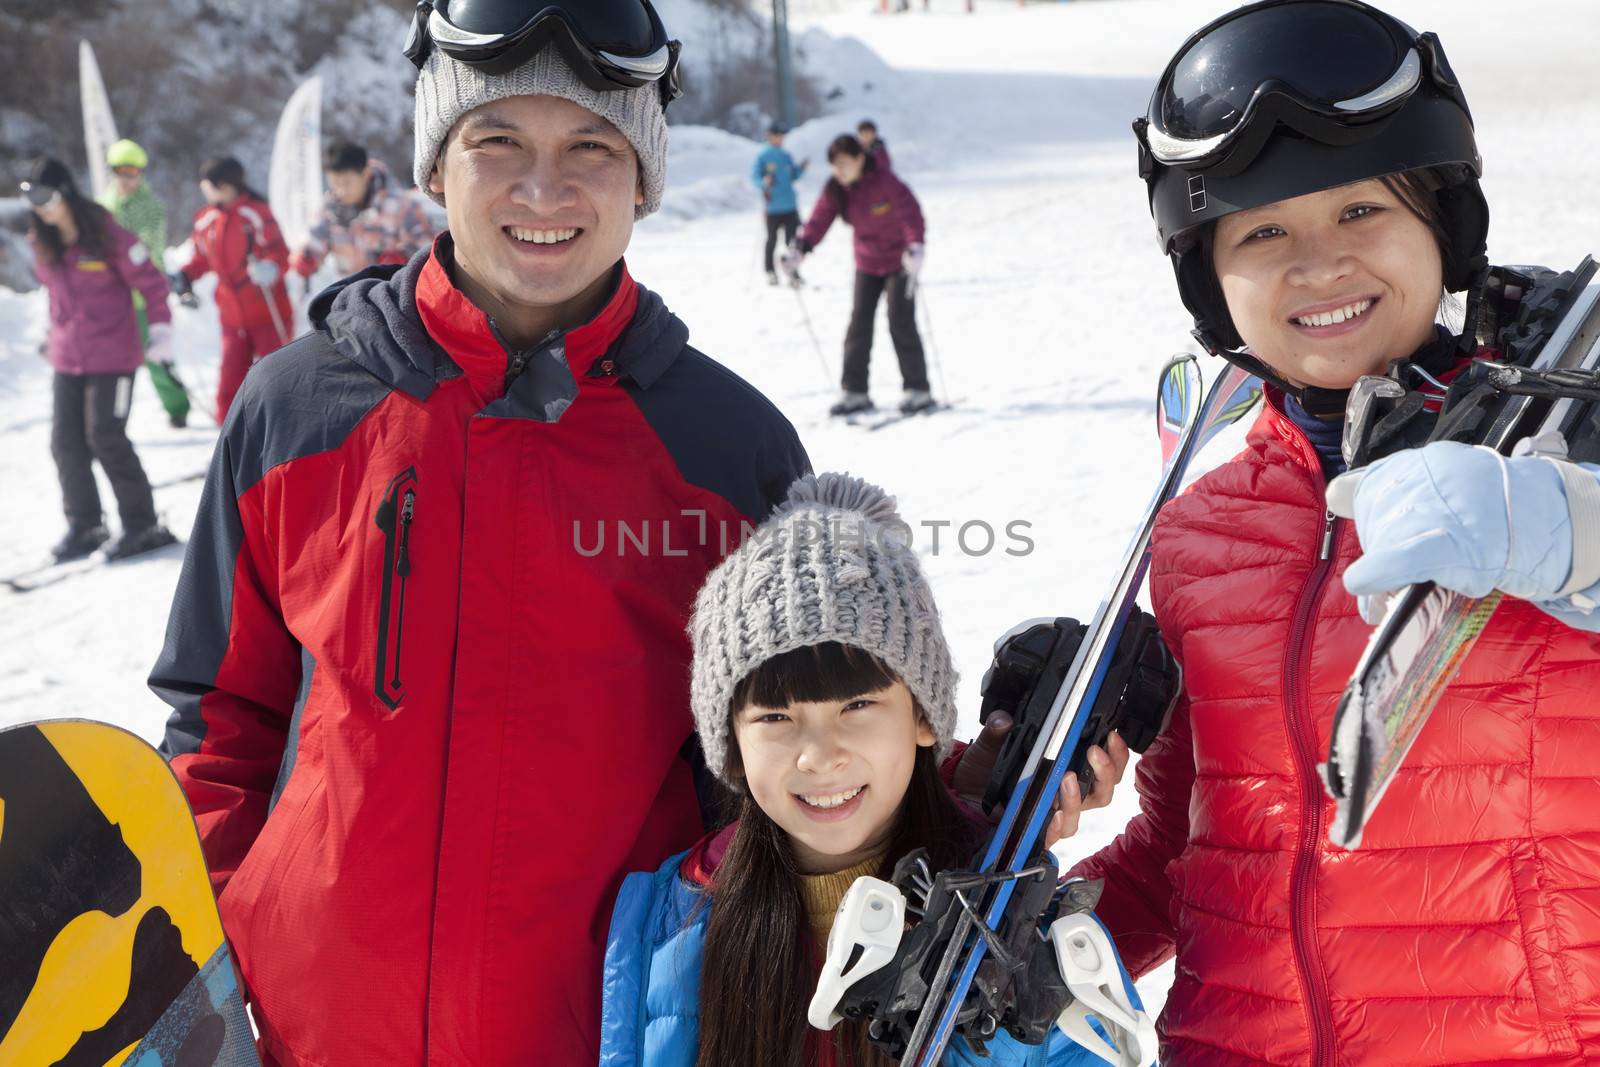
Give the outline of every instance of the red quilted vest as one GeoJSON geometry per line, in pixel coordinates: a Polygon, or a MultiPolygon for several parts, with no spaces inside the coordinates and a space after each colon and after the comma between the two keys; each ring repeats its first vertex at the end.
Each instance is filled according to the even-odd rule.
{"type": "Polygon", "coordinates": [[[1177,953],[1175,980],[1161,1020],[1164,1064],[1562,1064],[1600,1061],[1600,635],[1572,630],[1525,602],[1506,601],[1442,699],[1354,852],[1333,846],[1326,837],[1333,809],[1315,769],[1326,757],[1333,710],[1369,633],[1340,577],[1361,551],[1351,522],[1325,518],[1323,478],[1311,445],[1273,402],[1251,430],[1246,450],[1166,507],[1154,536],[1150,594],[1165,636],[1185,667],[1186,699],[1136,772],[1143,810],[1118,840],[1075,872],[1108,880],[1100,912],[1136,974],[1177,953]]]}

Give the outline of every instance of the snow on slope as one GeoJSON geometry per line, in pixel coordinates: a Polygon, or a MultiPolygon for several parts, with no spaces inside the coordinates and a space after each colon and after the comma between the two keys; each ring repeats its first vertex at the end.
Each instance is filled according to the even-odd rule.
{"type": "MultiPolygon", "coordinates": [[[[929,258],[922,302],[934,386],[954,410],[873,433],[831,424],[821,415],[835,390],[852,283],[848,230],[836,229],[806,265],[813,287],[800,294],[767,287],[759,270],[760,206],[746,174],[757,146],[714,131],[676,127],[666,211],[639,226],[629,258],[634,272],[690,324],[693,343],[738,371],[774,399],[797,425],[818,469],[847,469],[887,486],[915,526],[962,674],[962,735],[976,730],[977,689],[994,637],[1023,617],[1092,613],[1158,472],[1151,412],[1155,373],[1169,353],[1189,343],[1167,263],[1157,254],[1128,129],[1166,58],[1190,30],[1229,5],[1215,0],[1126,0],[1029,6],[991,0],[967,17],[959,0],[935,0],[933,13],[883,17],[868,0],[796,24],[811,66],[841,88],[836,113],[795,130],[790,150],[817,163],[800,188],[807,205],[820,189],[825,143],[866,114],[877,120],[928,217],[929,258]],[[1020,556],[1005,529],[1021,521],[1033,548],[1020,556]],[[929,522],[945,522],[935,549],[929,522]]],[[[1600,92],[1591,79],[1590,34],[1553,32],[1593,24],[1587,0],[1546,0],[1535,19],[1505,19],[1503,7],[1454,0],[1398,0],[1389,7],[1415,26],[1439,31],[1476,111],[1495,219],[1490,254],[1505,260],[1569,265],[1600,244],[1600,92]]],[[[176,551],[14,599],[0,592],[0,725],[48,716],[83,715],[117,721],[154,740],[166,711],[142,685],[160,644],[180,557],[176,551]]],[[[42,302],[0,291],[0,479],[0,568],[7,572],[41,553],[60,531],[58,496],[48,450],[49,378],[35,354],[44,316],[42,302]]],[[[204,469],[213,433],[170,430],[142,377],[131,430],[154,481],[204,469]]],[[[176,312],[187,371],[215,386],[216,332],[208,312],[176,312]]],[[[1069,861],[1104,845],[1138,808],[1126,786],[1111,810],[1092,814],[1063,851],[1069,861]]],[[[158,504],[178,531],[188,530],[200,486],[182,482],[158,491],[158,504]]],[[[880,404],[895,401],[900,384],[881,318],[872,389],[880,404]]],[[[1169,973],[1140,982],[1148,1001],[1159,1005],[1169,973]]]]}

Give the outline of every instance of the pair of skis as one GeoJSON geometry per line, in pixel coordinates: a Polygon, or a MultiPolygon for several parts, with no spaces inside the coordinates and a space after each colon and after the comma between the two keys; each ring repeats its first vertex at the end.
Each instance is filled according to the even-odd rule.
{"type": "Polygon", "coordinates": [[[942,402],[935,402],[930,406],[908,412],[896,410],[885,411],[875,410],[844,417],[845,423],[869,433],[877,432],[900,423],[949,410],[956,405],[952,402],[942,402]]]}
{"type": "MultiPolygon", "coordinates": [[[[1502,600],[1498,591],[1477,599],[1426,583],[1403,589],[1371,637],[1337,709],[1323,778],[1337,809],[1330,833],[1333,842],[1347,848],[1357,848],[1368,819],[1388,788],[1436,704],[1502,600]]],[[[1507,395],[1479,442],[1507,455],[1525,438],[1538,447],[1566,439],[1600,386],[1600,286],[1593,263],[1587,259],[1570,277],[1559,314],[1549,335],[1527,365],[1490,369],[1487,384],[1507,395]]]]}
{"type": "Polygon", "coordinates": [[[1036,854],[1056,796],[1087,717],[1106,676],[1148,566],[1150,541],[1158,512],[1180,489],[1191,460],[1210,439],[1248,412],[1260,394],[1259,381],[1232,365],[1206,393],[1195,357],[1184,355],[1171,359],[1162,372],[1158,398],[1158,429],[1166,462],[1162,478],[1137,530],[1115,583],[1089,623],[1078,652],[1061,685],[997,825],[976,874],[990,876],[982,893],[965,905],[928,988],[928,994],[908,1038],[902,1063],[935,1067],[960,1025],[978,1038],[991,1033],[999,1020],[975,1018],[968,996],[991,943],[1006,922],[1008,903],[1036,854]]]}

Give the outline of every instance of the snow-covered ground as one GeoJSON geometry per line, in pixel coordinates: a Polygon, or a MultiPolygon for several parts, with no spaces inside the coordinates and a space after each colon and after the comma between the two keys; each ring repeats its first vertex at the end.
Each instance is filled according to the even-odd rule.
{"type": "MultiPolygon", "coordinates": [[[[1170,52],[1201,22],[1232,5],[1216,0],[1124,0],[1032,5],[986,0],[968,17],[960,0],[933,0],[933,12],[881,17],[873,0],[807,3],[795,32],[814,74],[839,91],[836,113],[795,130],[789,148],[817,164],[801,189],[807,204],[820,190],[825,144],[865,115],[876,119],[928,218],[929,259],[921,299],[935,389],[954,409],[872,433],[829,423],[822,414],[834,393],[850,296],[849,231],[839,228],[808,262],[809,290],[769,289],[760,273],[760,207],[746,175],[757,146],[708,129],[676,128],[666,211],[638,227],[629,258],[634,273],[690,324],[694,343],[754,382],[796,422],[817,469],[846,469],[887,486],[900,501],[918,531],[962,675],[962,735],[976,731],[977,689],[994,637],[1023,617],[1093,612],[1159,469],[1151,416],[1155,373],[1169,353],[1190,343],[1167,265],[1157,252],[1128,128],[1170,52]],[[1033,545],[1024,553],[1005,530],[1017,521],[1033,545]]],[[[1418,28],[1438,31],[1475,110],[1493,214],[1492,257],[1567,266],[1600,245],[1600,93],[1594,81],[1592,0],[1536,0],[1516,12],[1479,0],[1394,0],[1386,6],[1418,28]]],[[[159,648],[182,552],[177,549],[19,597],[0,592],[0,725],[52,716],[88,716],[117,722],[156,740],[166,711],[142,684],[159,648]]],[[[0,574],[32,563],[60,533],[59,497],[49,453],[49,373],[36,353],[46,317],[42,297],[0,292],[0,574]]],[[[215,435],[199,417],[190,431],[169,430],[147,380],[141,377],[131,433],[157,488],[158,505],[175,530],[188,531],[201,486],[180,478],[203,470],[215,435]]],[[[189,376],[214,389],[217,340],[210,304],[206,312],[177,311],[179,348],[189,376]]],[[[1063,851],[1070,861],[1106,843],[1138,808],[1130,787],[1108,811],[1093,813],[1063,851]]],[[[872,388],[880,404],[895,401],[900,384],[881,319],[872,388]]],[[[1159,972],[1140,983],[1148,1000],[1159,1004],[1171,973],[1159,972]]]]}

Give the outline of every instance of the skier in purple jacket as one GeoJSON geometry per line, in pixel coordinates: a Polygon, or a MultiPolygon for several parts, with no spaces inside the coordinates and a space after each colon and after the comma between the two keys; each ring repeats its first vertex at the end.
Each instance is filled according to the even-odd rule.
{"type": "Polygon", "coordinates": [[[878,127],[872,119],[862,119],[857,126],[857,138],[879,168],[892,171],[893,167],[887,144],[879,135],[878,127]]]}
{"type": "Polygon", "coordinates": [[[54,371],[52,449],[62,489],[68,531],[50,551],[58,561],[87,557],[109,540],[91,462],[98,460],[115,493],[122,529],[120,537],[105,548],[107,559],[121,559],[167,545],[177,540],[157,519],[151,487],[126,431],[135,373],[147,357],[160,362],[171,358],[172,330],[166,281],[137,237],[116,224],[108,211],[81,195],[66,165],[49,157],[38,161],[21,188],[33,210],[30,233],[36,274],[48,294],[50,308],[47,353],[54,371]],[[148,354],[142,345],[131,294],[143,295],[148,315],[148,354]]]}
{"type": "Polygon", "coordinates": [[[845,340],[841,398],[830,410],[831,415],[848,415],[875,409],[868,392],[868,370],[878,298],[887,291],[890,332],[900,366],[904,391],[899,410],[911,415],[936,406],[929,389],[923,348],[915,320],[914,289],[923,262],[924,224],[920,206],[908,187],[892,172],[878,165],[855,136],[844,134],[829,144],[828,161],[834,177],[827,183],[799,237],[785,257],[785,271],[794,274],[801,258],[819,244],[836,218],[842,215],[853,228],[856,271],[852,316],[845,340]]]}

